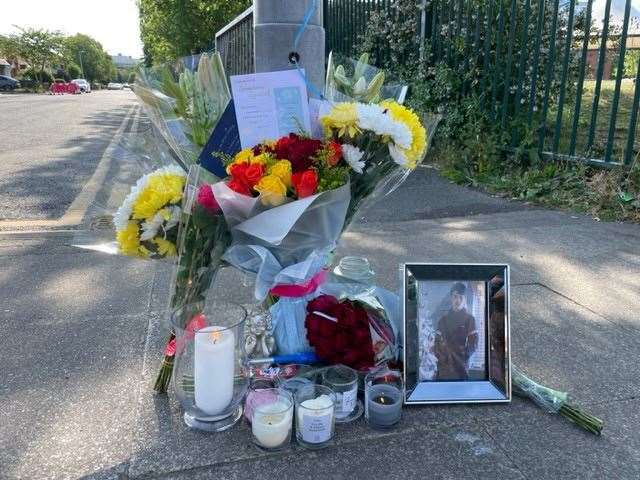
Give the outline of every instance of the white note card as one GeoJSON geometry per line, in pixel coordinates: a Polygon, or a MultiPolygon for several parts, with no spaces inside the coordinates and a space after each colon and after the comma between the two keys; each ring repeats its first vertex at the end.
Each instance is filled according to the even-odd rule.
{"type": "Polygon", "coordinates": [[[274,140],[293,132],[297,132],[302,129],[306,132],[310,132],[311,128],[308,99],[306,86],[302,77],[295,69],[286,71],[270,72],[232,76],[230,79],[240,138],[242,148],[249,148],[267,140],[274,140]]]}

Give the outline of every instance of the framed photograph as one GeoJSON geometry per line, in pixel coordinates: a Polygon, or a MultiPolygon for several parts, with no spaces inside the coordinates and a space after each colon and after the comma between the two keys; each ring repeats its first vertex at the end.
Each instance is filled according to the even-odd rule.
{"type": "Polygon", "coordinates": [[[511,397],[510,345],[509,322],[509,266],[492,264],[449,264],[403,263],[404,379],[406,388],[405,404],[510,402],[511,397]]]}

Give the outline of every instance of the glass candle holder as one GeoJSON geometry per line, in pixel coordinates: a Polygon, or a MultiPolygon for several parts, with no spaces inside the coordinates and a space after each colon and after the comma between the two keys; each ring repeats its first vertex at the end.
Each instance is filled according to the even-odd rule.
{"type": "Polygon", "coordinates": [[[404,394],[402,377],[400,372],[383,367],[372,371],[365,377],[365,418],[367,422],[372,428],[381,430],[393,428],[401,419],[403,399],[404,394]]]}
{"type": "Polygon", "coordinates": [[[271,389],[276,388],[276,383],[274,380],[260,379],[251,379],[249,385],[245,401],[244,416],[248,423],[251,424],[252,413],[252,409],[256,406],[262,403],[270,401],[272,396],[271,389]]]}
{"type": "Polygon", "coordinates": [[[186,305],[173,312],[171,319],[176,338],[176,350],[174,367],[172,377],[175,393],[184,411],[183,419],[189,427],[208,431],[223,431],[234,425],[242,417],[242,401],[247,390],[249,378],[246,366],[246,356],[243,346],[244,336],[243,332],[246,312],[240,305],[227,303],[217,303],[209,305],[200,303],[186,305]]]}
{"type": "Polygon", "coordinates": [[[363,411],[362,403],[358,399],[358,373],[350,367],[343,365],[335,365],[324,370],[322,374],[322,384],[329,387],[335,392],[336,398],[335,419],[336,423],[347,423],[355,420],[361,416],[363,411]]]}
{"type": "Polygon", "coordinates": [[[309,365],[301,364],[292,364],[285,366],[283,366],[277,376],[277,383],[280,388],[286,390],[294,396],[297,391],[301,388],[316,383],[315,381],[317,369],[309,365]]]}
{"type": "Polygon", "coordinates": [[[295,394],[296,420],[296,437],[298,442],[302,447],[310,449],[319,449],[328,446],[335,432],[335,411],[336,397],[334,392],[328,387],[322,385],[312,384],[300,388],[295,394]]]}
{"type": "Polygon", "coordinates": [[[246,403],[253,403],[250,408],[251,414],[251,425],[253,440],[254,444],[263,450],[272,451],[280,450],[286,448],[290,443],[293,421],[294,403],[292,397],[288,392],[278,389],[267,389],[261,391],[259,397],[255,397],[252,401],[246,403]]]}

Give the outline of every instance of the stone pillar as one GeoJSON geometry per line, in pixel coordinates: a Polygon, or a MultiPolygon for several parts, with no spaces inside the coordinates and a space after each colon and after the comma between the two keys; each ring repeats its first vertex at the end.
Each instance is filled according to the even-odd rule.
{"type": "MultiPolygon", "coordinates": [[[[307,10],[312,4],[314,0],[254,0],[254,51],[255,73],[291,69],[296,67],[289,61],[289,57],[292,52],[294,39],[307,10]]],[[[318,90],[323,91],[325,79],[325,32],[323,26],[323,0],[316,0],[316,8],[299,42],[297,50],[300,66],[305,69],[307,79],[316,86],[318,90]]]]}

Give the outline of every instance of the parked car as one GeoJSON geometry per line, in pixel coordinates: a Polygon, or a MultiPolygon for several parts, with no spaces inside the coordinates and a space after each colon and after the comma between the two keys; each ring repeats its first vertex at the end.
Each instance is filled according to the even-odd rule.
{"type": "Polygon", "coordinates": [[[108,82],[107,89],[110,90],[121,90],[123,89],[123,85],[120,83],[110,82],[109,84],[108,82]]]}
{"type": "Polygon", "coordinates": [[[89,83],[86,79],[76,79],[72,80],[72,83],[76,84],[80,89],[81,94],[82,93],[91,93],[91,87],[89,83]]]}
{"type": "Polygon", "coordinates": [[[132,89],[132,86],[128,83],[124,83],[123,85],[123,89],[132,89]]]}
{"type": "Polygon", "coordinates": [[[20,82],[17,80],[8,76],[2,75],[0,75],[0,90],[13,90],[16,88],[20,88],[20,82]]]}

